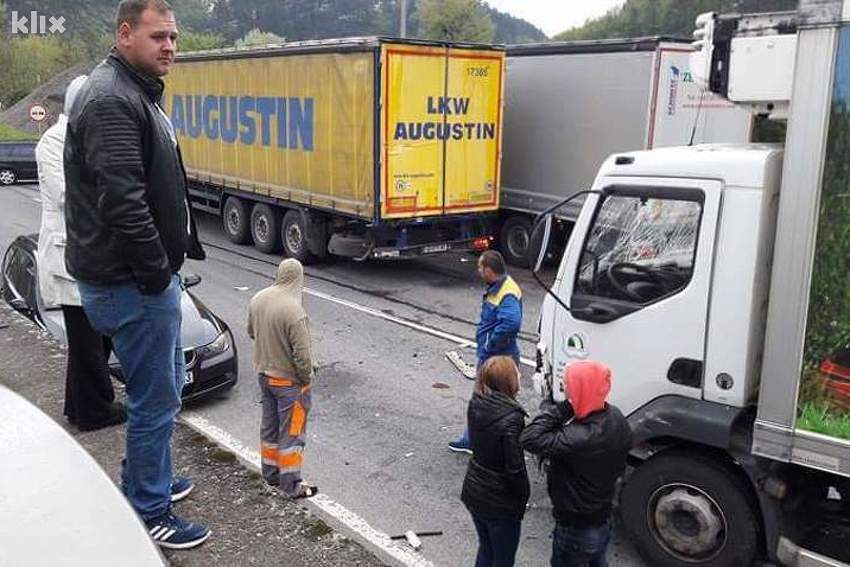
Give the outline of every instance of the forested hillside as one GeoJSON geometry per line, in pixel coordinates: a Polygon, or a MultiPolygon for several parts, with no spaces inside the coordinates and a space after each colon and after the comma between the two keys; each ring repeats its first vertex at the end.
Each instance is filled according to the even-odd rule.
{"type": "MultiPolygon", "coordinates": [[[[184,51],[215,48],[269,38],[284,39],[288,41],[353,36],[384,35],[394,36],[399,34],[400,6],[399,0],[169,0],[175,10],[181,31],[180,49],[184,51]]],[[[0,0],[0,42],[5,46],[0,51],[0,109],[9,107],[52,76],[76,64],[99,59],[111,45],[114,13],[118,0],[0,0]],[[65,17],[66,33],[35,36],[11,33],[11,11],[28,16],[33,9],[43,16],[65,17]]],[[[480,0],[407,0],[407,36],[505,43],[539,42],[547,39],[543,32],[526,21],[492,9],[480,0]],[[460,25],[443,25],[449,6],[459,7],[460,25]]]]}
{"type": "MultiPolygon", "coordinates": [[[[399,35],[400,0],[169,0],[175,10],[181,30],[180,50],[187,51],[262,41],[291,41],[365,35],[399,35]]],[[[0,51],[0,109],[9,107],[51,77],[75,65],[100,59],[112,43],[113,13],[118,0],[0,0],[0,42],[4,47],[0,51]],[[24,15],[35,9],[40,15],[65,17],[66,33],[53,35],[12,35],[9,24],[12,10],[24,15]]],[[[690,36],[696,14],[710,10],[751,12],[794,9],[798,0],[627,0],[622,6],[578,28],[566,31],[553,38],[564,40],[661,35],[690,36]]],[[[492,9],[483,0],[408,0],[407,34],[412,37],[506,43],[540,42],[548,39],[539,29],[526,21],[492,9]]]]}
{"type": "MultiPolygon", "coordinates": [[[[178,16],[180,26],[194,32],[222,34],[231,43],[255,28],[294,40],[352,36],[357,35],[397,35],[400,16],[399,0],[169,0],[178,16]]],[[[63,15],[67,20],[70,35],[95,35],[110,30],[117,0],[6,0],[9,12],[15,10],[26,15],[32,10],[51,15],[63,15]]],[[[515,43],[546,40],[542,31],[526,21],[490,8],[485,2],[481,7],[493,22],[495,29],[494,41],[500,43],[515,43]]],[[[408,33],[412,36],[419,36],[418,0],[408,0],[408,33]]]]}
{"type": "Polygon", "coordinates": [[[585,25],[558,34],[552,38],[558,40],[576,40],[647,36],[654,35],[671,35],[691,37],[696,16],[702,13],[711,11],[722,12],[731,12],[735,11],[745,13],[790,10],[796,9],[799,0],[627,0],[623,5],[610,11],[602,17],[588,21],[585,25]]]}

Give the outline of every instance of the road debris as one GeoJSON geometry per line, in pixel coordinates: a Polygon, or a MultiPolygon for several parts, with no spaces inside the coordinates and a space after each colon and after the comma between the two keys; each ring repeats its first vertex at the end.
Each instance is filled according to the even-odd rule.
{"type": "Polygon", "coordinates": [[[412,530],[408,530],[403,534],[391,535],[390,540],[400,540],[404,539],[413,549],[418,550],[421,548],[422,544],[420,537],[426,537],[439,536],[443,535],[443,531],[425,531],[415,532],[412,530]]]}
{"type": "Polygon", "coordinates": [[[445,353],[445,357],[464,377],[470,380],[475,380],[476,376],[475,367],[466,363],[461,356],[456,350],[452,350],[445,353]]]}

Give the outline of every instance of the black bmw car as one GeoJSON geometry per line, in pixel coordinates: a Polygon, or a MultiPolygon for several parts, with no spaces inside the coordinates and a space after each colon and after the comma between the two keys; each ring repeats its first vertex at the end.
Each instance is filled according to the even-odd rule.
{"type": "Polygon", "coordinates": [[[38,179],[37,165],[35,157],[36,141],[10,141],[0,142],[0,185],[10,185],[18,181],[33,180],[38,179]]]}
{"type": "MultiPolygon", "coordinates": [[[[238,377],[238,361],[235,341],[227,325],[196,297],[184,289],[182,296],[182,342],[186,364],[186,384],[183,391],[183,401],[193,400],[215,392],[228,390],[236,384],[238,377]]],[[[8,247],[3,258],[0,278],[2,298],[12,307],[25,315],[60,340],[65,341],[65,329],[62,311],[58,308],[46,308],[40,294],[37,279],[36,253],[38,234],[20,236],[8,247]]],[[[110,361],[110,370],[117,379],[122,380],[121,368],[114,356],[110,361]]],[[[188,288],[200,283],[200,276],[186,276],[183,287],[188,288]]]]}

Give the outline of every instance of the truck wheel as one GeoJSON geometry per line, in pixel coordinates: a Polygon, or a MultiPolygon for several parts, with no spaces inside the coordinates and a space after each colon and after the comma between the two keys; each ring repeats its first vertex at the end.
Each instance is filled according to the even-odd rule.
{"type": "Polygon", "coordinates": [[[242,199],[232,196],[228,196],[225,202],[222,213],[222,222],[225,233],[230,241],[237,244],[249,244],[251,239],[250,214],[250,207],[248,203],[242,199]]]}
{"type": "Polygon", "coordinates": [[[9,185],[14,184],[17,178],[15,172],[10,169],[0,169],[0,185],[9,185]]]}
{"type": "Polygon", "coordinates": [[[528,267],[529,248],[531,233],[531,223],[525,216],[510,216],[502,225],[500,235],[500,249],[507,263],[514,266],[523,267],[528,267]]]}
{"type": "Polygon", "coordinates": [[[729,466],[703,457],[678,455],[670,456],[661,455],[638,467],[627,481],[621,492],[620,507],[623,523],[648,564],[657,567],[681,567],[699,565],[709,565],[713,567],[737,567],[753,565],[760,550],[761,525],[748,486],[729,466]]]}
{"type": "Polygon", "coordinates": [[[304,221],[303,215],[297,210],[289,210],[284,216],[281,229],[281,239],[283,244],[284,252],[288,257],[296,259],[305,264],[313,260],[314,257],[309,250],[307,242],[307,227],[304,221]]]}
{"type": "Polygon", "coordinates": [[[255,248],[262,252],[271,254],[279,251],[280,245],[279,235],[280,231],[280,214],[278,210],[267,204],[260,203],[255,205],[251,214],[251,234],[255,248]]]}

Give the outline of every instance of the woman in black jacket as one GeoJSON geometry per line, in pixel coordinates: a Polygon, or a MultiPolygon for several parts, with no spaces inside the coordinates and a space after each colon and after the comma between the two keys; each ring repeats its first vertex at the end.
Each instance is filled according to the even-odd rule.
{"type": "Polygon", "coordinates": [[[525,512],[530,490],[523,452],[519,440],[527,414],[515,399],[519,388],[519,371],[513,359],[507,356],[490,357],[480,368],[473,395],[468,407],[468,423],[473,454],[465,476],[461,498],[472,516],[480,540],[475,567],[513,567],[521,530],[521,522],[525,512]]]}

